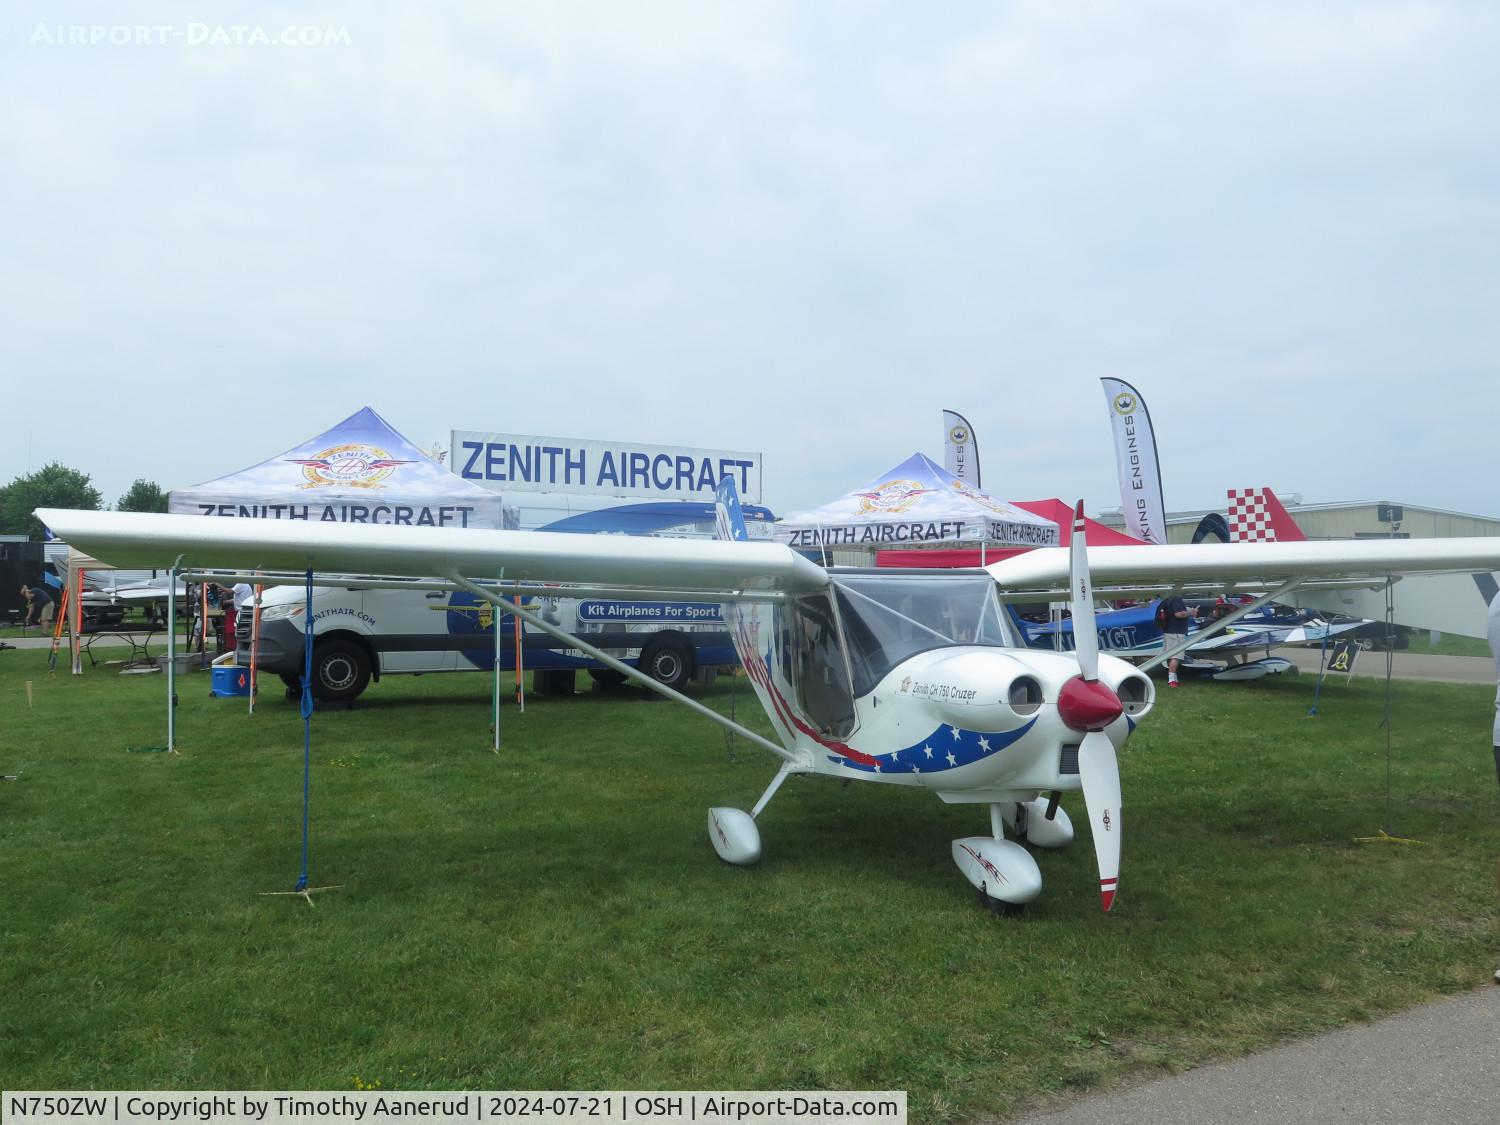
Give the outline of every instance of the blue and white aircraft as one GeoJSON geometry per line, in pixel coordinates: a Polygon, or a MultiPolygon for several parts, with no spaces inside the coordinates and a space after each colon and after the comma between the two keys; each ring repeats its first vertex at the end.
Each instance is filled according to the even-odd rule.
{"type": "MultiPolygon", "coordinates": [[[[1306,610],[1267,603],[1250,611],[1233,624],[1218,628],[1215,620],[1238,606],[1207,602],[1201,621],[1193,621],[1187,639],[1197,637],[1184,652],[1182,670],[1218,680],[1249,680],[1289,670],[1293,663],[1270,652],[1280,646],[1320,646],[1367,623],[1361,620],[1331,623],[1306,610]]],[[[1144,660],[1152,664],[1181,639],[1164,633],[1155,620],[1160,598],[1141,605],[1097,613],[1095,620],[1100,650],[1128,660],[1144,660]]],[[[1069,617],[1059,622],[1028,620],[1013,606],[1009,608],[1016,627],[1030,647],[1058,651],[1074,650],[1073,620],[1069,617]]]]}

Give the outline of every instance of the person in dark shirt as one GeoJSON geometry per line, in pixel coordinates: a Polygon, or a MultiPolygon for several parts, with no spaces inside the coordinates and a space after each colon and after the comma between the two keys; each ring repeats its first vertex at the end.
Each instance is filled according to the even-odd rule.
{"type": "MultiPolygon", "coordinates": [[[[1163,640],[1164,646],[1168,648],[1175,647],[1189,631],[1191,622],[1197,618],[1197,607],[1188,607],[1183,598],[1174,595],[1165,599],[1161,604],[1160,615],[1163,619],[1161,626],[1164,635],[1163,640]]],[[[1168,661],[1168,687],[1175,687],[1179,685],[1178,675],[1179,657],[1173,656],[1168,661]]]]}
{"type": "Polygon", "coordinates": [[[20,589],[20,594],[28,603],[28,611],[23,622],[23,626],[40,625],[44,624],[44,617],[50,621],[54,606],[53,597],[43,584],[35,586],[23,585],[20,589]]]}

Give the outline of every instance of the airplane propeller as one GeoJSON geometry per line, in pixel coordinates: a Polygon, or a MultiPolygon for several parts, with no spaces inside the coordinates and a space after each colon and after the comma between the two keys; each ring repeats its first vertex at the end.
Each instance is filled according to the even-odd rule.
{"type": "Polygon", "coordinates": [[[1117,694],[1098,679],[1099,654],[1095,612],[1088,568],[1083,503],[1080,499],[1076,509],[1070,547],[1070,570],[1074,643],[1081,676],[1066,683],[1059,696],[1058,709],[1064,724],[1085,734],[1078,755],[1079,772],[1093,836],[1099,872],[1102,910],[1109,911],[1114,903],[1119,877],[1121,789],[1115,747],[1103,729],[1121,715],[1123,707],[1117,694]]]}

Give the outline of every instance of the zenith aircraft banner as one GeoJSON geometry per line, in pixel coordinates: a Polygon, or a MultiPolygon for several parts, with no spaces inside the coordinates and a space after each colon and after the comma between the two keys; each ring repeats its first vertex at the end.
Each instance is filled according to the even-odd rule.
{"type": "Polygon", "coordinates": [[[587,440],[453,430],[451,437],[451,468],[461,478],[508,495],[520,492],[553,492],[584,495],[636,496],[654,499],[694,499],[711,501],[721,477],[732,475],[744,503],[760,504],[761,484],[761,453],[650,445],[635,442],[587,440]]]}
{"type": "Polygon", "coordinates": [[[1166,523],[1157,451],[1152,425],[1143,399],[1131,385],[1115,378],[1102,378],[1102,382],[1109,404],[1117,461],[1125,533],[1146,543],[1166,544],[1166,523]]]}

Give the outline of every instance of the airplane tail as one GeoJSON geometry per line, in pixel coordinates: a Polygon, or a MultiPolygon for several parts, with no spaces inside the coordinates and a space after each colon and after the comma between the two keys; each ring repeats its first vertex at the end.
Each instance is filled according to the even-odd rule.
{"type": "Polygon", "coordinates": [[[1233,489],[1228,490],[1228,523],[1232,542],[1294,542],[1303,541],[1307,538],[1269,487],[1233,489]]]}
{"type": "Polygon", "coordinates": [[[723,540],[745,541],[749,539],[748,530],[741,508],[736,485],[732,476],[726,475],[719,484],[715,493],[715,518],[716,538],[723,540]]]}

